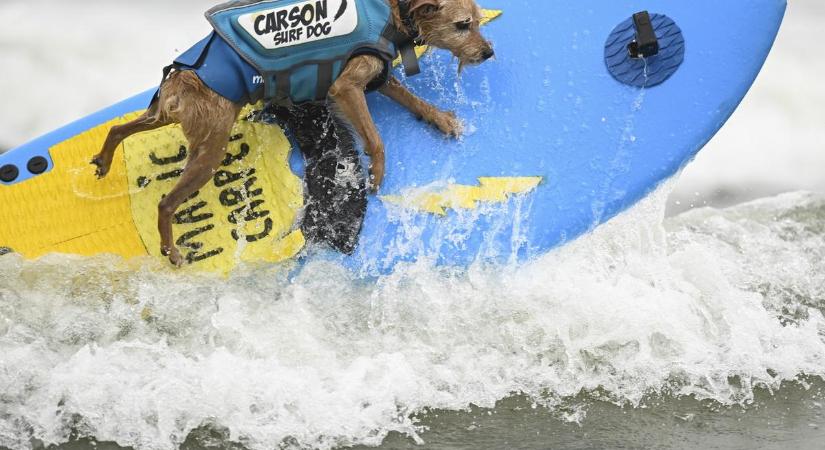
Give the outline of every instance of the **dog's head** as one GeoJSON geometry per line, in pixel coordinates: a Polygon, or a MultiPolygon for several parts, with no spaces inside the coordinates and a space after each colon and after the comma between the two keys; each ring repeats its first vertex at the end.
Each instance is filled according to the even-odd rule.
{"type": "Polygon", "coordinates": [[[408,0],[410,13],[417,27],[421,39],[427,44],[450,51],[460,62],[460,66],[479,64],[494,56],[494,51],[491,43],[483,37],[480,31],[480,22],[482,18],[481,10],[474,0],[408,0]]]}

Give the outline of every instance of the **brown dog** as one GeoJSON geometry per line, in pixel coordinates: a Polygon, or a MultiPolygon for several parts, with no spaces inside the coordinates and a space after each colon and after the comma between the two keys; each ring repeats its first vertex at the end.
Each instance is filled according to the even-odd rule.
{"type": "MultiPolygon", "coordinates": [[[[158,228],[161,238],[161,251],[177,267],[185,261],[174,244],[171,218],[181,204],[210,180],[223,159],[232,128],[243,106],[226,99],[210,89],[192,71],[177,70],[163,81],[157,98],[143,115],[134,121],[112,128],[101,151],[91,162],[98,167],[96,173],[102,179],[109,171],[115,151],[122,141],[133,134],[179,123],[190,146],[190,152],[185,169],[176,186],[159,204],[158,228]]],[[[480,33],[481,10],[474,0],[388,0],[397,30],[408,34],[416,32],[423,43],[450,51],[460,61],[459,70],[466,65],[480,64],[494,55],[491,45],[480,33]],[[402,17],[399,1],[406,1],[409,17],[402,17]],[[411,22],[418,30],[406,29],[411,22]]],[[[368,110],[365,94],[368,85],[383,74],[384,62],[373,55],[360,55],[352,58],[329,89],[328,98],[337,113],[352,127],[362,140],[365,152],[371,159],[370,171],[373,188],[377,189],[384,177],[384,145],[368,110]]],[[[391,76],[379,91],[449,136],[460,136],[462,127],[454,113],[442,111],[411,93],[395,78],[391,76]]]]}

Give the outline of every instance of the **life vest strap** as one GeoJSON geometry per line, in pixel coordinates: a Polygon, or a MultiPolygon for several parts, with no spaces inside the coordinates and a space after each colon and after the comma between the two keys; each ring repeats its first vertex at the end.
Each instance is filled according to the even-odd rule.
{"type": "Polygon", "coordinates": [[[316,100],[320,101],[324,100],[334,81],[333,78],[333,62],[325,62],[318,65],[317,83],[316,94],[316,100]]]}
{"type": "MultiPolygon", "coordinates": [[[[401,57],[401,61],[405,71],[406,76],[410,77],[419,74],[421,71],[417,55],[415,51],[416,43],[416,36],[411,36],[402,32],[390,21],[383,33],[383,37],[394,44],[397,51],[401,57]]],[[[402,17],[405,14],[402,8],[402,17]]]]}
{"type": "Polygon", "coordinates": [[[406,76],[409,77],[417,75],[421,73],[420,65],[418,59],[415,49],[415,45],[412,41],[400,48],[400,53],[406,76]]]}

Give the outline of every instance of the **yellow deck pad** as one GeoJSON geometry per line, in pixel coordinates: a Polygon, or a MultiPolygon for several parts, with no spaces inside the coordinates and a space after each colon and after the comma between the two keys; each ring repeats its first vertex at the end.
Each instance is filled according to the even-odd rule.
{"type": "MultiPolygon", "coordinates": [[[[301,180],[293,174],[288,164],[291,145],[278,126],[239,121],[233,130],[226,157],[210,182],[178,209],[173,220],[173,230],[177,245],[188,262],[206,270],[228,271],[240,261],[277,262],[294,257],[305,245],[301,231],[292,231],[298,210],[303,206],[303,190],[301,180]]],[[[151,255],[160,256],[160,238],[157,227],[158,204],[177,182],[188,158],[188,144],[179,126],[169,126],[153,132],[137,134],[125,142],[125,162],[131,201],[131,215],[142,240],[151,255]]]]}
{"type": "Polygon", "coordinates": [[[0,242],[27,258],[36,258],[47,253],[56,252],[89,255],[104,253],[114,253],[127,257],[145,255],[146,251],[132,219],[122,150],[116,154],[112,169],[105,182],[98,181],[89,160],[101,148],[110,127],[137,117],[137,113],[101,125],[52,147],[50,151],[54,166],[53,170],[23,183],[3,187],[0,191],[0,204],[4,204],[4,216],[0,222],[0,242]]]}
{"type": "MultiPolygon", "coordinates": [[[[30,180],[0,189],[0,201],[5,207],[5,215],[0,223],[0,243],[29,259],[56,252],[90,256],[105,253],[117,254],[126,258],[149,255],[160,256],[159,234],[157,229],[158,203],[172,188],[180,176],[188,155],[187,143],[179,126],[172,126],[131,136],[118,148],[109,174],[102,180],[97,179],[89,162],[101,147],[110,128],[139,116],[139,111],[101,125],[58,144],[50,149],[55,169],[30,180]]],[[[239,121],[233,131],[233,138],[227,149],[227,157],[210,182],[177,210],[173,223],[174,235],[180,250],[191,264],[202,270],[228,272],[240,261],[276,262],[291,258],[303,248],[305,241],[300,230],[292,231],[298,210],[303,206],[302,182],[288,167],[290,144],[281,129],[276,126],[239,121]]]]}

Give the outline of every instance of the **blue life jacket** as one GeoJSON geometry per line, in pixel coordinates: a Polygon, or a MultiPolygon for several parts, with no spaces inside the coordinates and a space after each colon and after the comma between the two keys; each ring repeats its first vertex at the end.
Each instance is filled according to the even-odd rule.
{"type": "Polygon", "coordinates": [[[364,54],[374,55],[385,63],[385,72],[378,82],[384,82],[395,58],[401,50],[410,75],[417,73],[413,38],[400,32],[394,24],[390,7],[385,0],[235,0],[213,8],[205,14],[215,30],[210,35],[185,52],[168,69],[193,70],[208,87],[227,99],[237,103],[254,103],[263,99],[285,104],[324,100],[330,88],[351,58],[364,54]]]}

